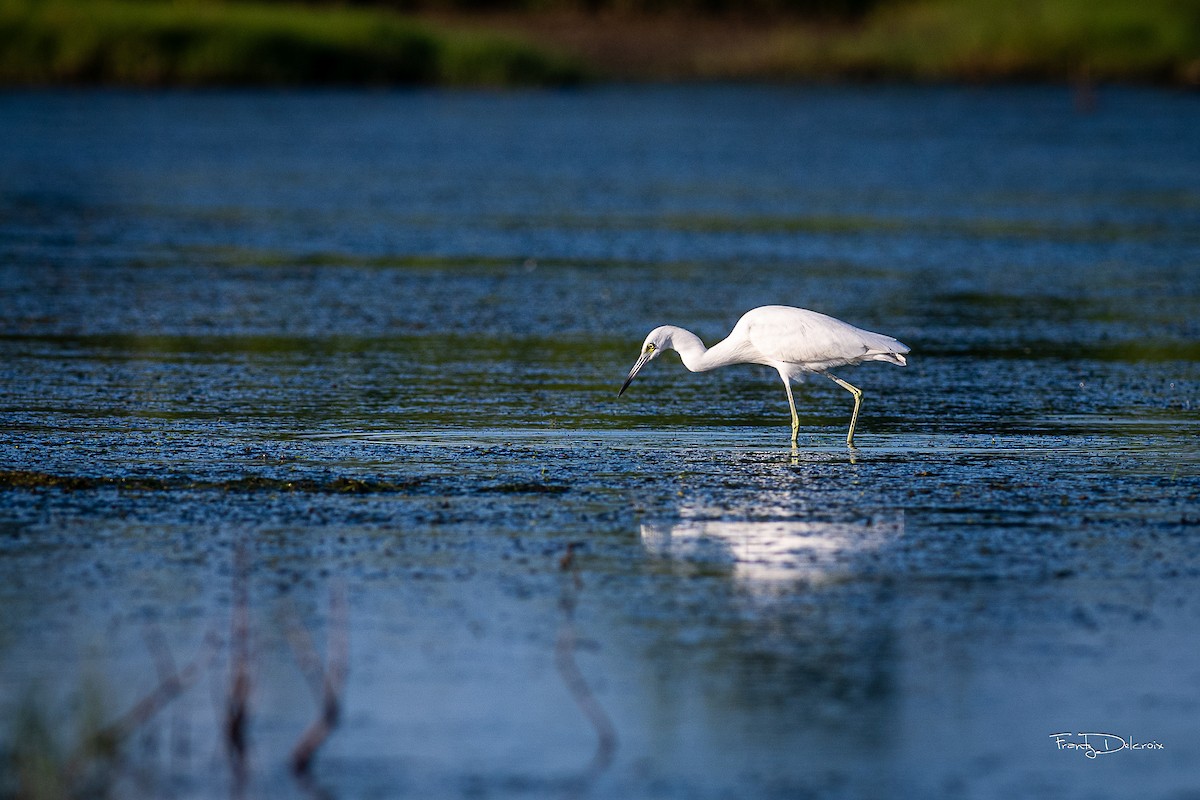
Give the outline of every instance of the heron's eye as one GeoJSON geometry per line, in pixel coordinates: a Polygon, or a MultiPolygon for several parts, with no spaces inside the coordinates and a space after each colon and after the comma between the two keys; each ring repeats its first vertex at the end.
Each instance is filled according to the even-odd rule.
{"type": "Polygon", "coordinates": [[[646,350],[647,352],[651,352],[655,350],[655,345],[651,343],[646,345],[646,350]]]}

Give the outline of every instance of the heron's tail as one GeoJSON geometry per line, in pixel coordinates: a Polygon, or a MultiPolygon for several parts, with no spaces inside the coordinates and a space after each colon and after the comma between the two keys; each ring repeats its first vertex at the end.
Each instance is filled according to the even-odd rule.
{"type": "Polygon", "coordinates": [[[900,366],[907,366],[907,361],[905,355],[901,353],[891,352],[874,352],[866,355],[861,361],[881,361],[894,364],[900,366]]]}
{"type": "Polygon", "coordinates": [[[907,366],[906,354],[911,351],[908,346],[892,337],[880,334],[872,334],[873,341],[868,342],[869,350],[863,360],[883,361],[901,366],[907,366]]]}

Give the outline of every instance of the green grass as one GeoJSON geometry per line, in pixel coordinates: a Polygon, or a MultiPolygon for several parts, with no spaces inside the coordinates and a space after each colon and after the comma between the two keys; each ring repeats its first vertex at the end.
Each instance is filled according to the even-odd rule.
{"type": "Polygon", "coordinates": [[[1061,80],[1065,79],[1130,80],[1200,85],[1200,3],[1195,0],[917,0],[880,6],[859,25],[823,31],[803,30],[783,34],[751,65],[751,69],[783,77],[839,76],[928,80],[1061,80]]]}
{"type": "Polygon", "coordinates": [[[438,84],[471,85],[560,84],[580,80],[583,71],[576,63],[514,39],[475,32],[445,31],[381,10],[250,3],[109,0],[0,0],[0,83],[11,85],[67,84],[176,85],[333,84],[438,84]]]}
{"type": "MultiPolygon", "coordinates": [[[[549,85],[577,82],[588,74],[581,58],[573,60],[525,40],[422,22],[379,8],[232,0],[0,0],[0,85],[101,84],[160,86],[331,84],[549,85]]],[[[884,79],[925,81],[1110,80],[1200,85],[1200,0],[829,0],[862,9],[862,15],[815,23],[783,14],[772,25],[760,19],[761,34],[739,48],[702,50],[693,73],[707,78],[840,79],[884,79]]],[[[637,64],[648,48],[689,47],[688,43],[644,39],[648,17],[582,17],[577,18],[585,33],[601,23],[625,31],[626,62],[637,64]]],[[[517,19],[536,20],[535,3],[512,0],[517,19]]],[[[692,0],[660,0],[662,9],[686,10],[692,0]]]]}

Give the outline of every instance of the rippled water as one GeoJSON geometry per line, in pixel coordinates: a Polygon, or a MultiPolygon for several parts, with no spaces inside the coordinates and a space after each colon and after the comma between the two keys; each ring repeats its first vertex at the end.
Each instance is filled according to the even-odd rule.
{"type": "Polygon", "coordinates": [[[3,788],[99,784],[119,796],[546,797],[1180,797],[1194,790],[1200,607],[1200,183],[1200,100],[1193,94],[1110,88],[1085,112],[1062,89],[665,87],[546,93],[12,93],[0,97],[0,693],[3,788]],[[711,345],[751,306],[801,304],[895,336],[914,348],[907,369],[871,363],[843,374],[867,392],[854,451],[843,446],[851,398],[820,377],[798,387],[800,446],[788,447],[788,413],[777,375],[753,366],[692,375],[667,356],[615,398],[645,332],[664,321],[691,327],[711,345]],[[289,752],[319,708],[305,678],[305,629],[321,657],[350,640],[343,713],[305,783],[288,773],[289,752]],[[240,774],[228,752],[224,710],[239,663],[249,673],[247,756],[240,774]],[[1050,736],[1090,731],[1165,745],[1087,759],[1050,736]],[[172,660],[195,680],[153,715],[121,717],[166,682],[172,660]],[[119,760],[80,752],[89,728],[124,720],[119,760]],[[30,778],[31,752],[53,766],[30,778]]]}

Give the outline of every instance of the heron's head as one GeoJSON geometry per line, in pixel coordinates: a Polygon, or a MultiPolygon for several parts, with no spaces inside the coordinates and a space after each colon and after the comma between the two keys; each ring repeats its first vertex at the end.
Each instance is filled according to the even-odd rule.
{"type": "Polygon", "coordinates": [[[650,332],[644,341],[640,354],[617,395],[621,396],[644,366],[667,349],[672,349],[672,333],[674,329],[670,326],[662,326],[650,332]]]}

